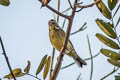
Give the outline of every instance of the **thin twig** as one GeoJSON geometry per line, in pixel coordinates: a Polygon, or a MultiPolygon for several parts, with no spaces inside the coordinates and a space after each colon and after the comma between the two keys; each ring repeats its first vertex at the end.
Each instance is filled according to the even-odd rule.
{"type": "Polygon", "coordinates": [[[80,73],[77,78],[76,80],[82,80],[80,79],[81,77],[81,73],[80,73]]]}
{"type": "Polygon", "coordinates": [[[116,10],[113,15],[113,19],[120,8],[120,4],[119,4],[117,9],[116,10]]]}
{"type": "MultiPolygon", "coordinates": [[[[46,5],[47,8],[57,14],[61,16],[62,17],[69,19],[69,16],[63,14],[54,9],[48,5],[46,5]]],[[[38,0],[41,2],[42,4],[42,0],[38,0]]]]}
{"type": "Polygon", "coordinates": [[[63,22],[62,29],[64,28],[66,20],[66,17],[63,22]]]}
{"type": "Polygon", "coordinates": [[[71,8],[70,7],[65,10],[60,13],[64,13],[70,10],[71,8]]]}
{"type": "MultiPolygon", "coordinates": [[[[65,10],[61,12],[64,13],[70,10],[72,8],[70,7],[65,10]]],[[[84,2],[81,2],[77,4],[82,4],[84,2]]],[[[79,2],[81,0],[76,1],[79,2]]]]}
{"type": "MultiPolygon", "coordinates": [[[[76,63],[74,62],[72,63],[67,65],[61,68],[62,69],[64,69],[73,65],[74,64],[76,63]]],[[[98,53],[92,57],[92,59],[96,57],[100,54],[100,52],[98,53]]],[[[83,59],[86,61],[91,60],[91,56],[90,58],[83,59]]]]}
{"type": "MultiPolygon", "coordinates": [[[[62,49],[61,50],[59,57],[54,70],[53,73],[52,80],[56,80],[56,78],[60,70],[61,64],[64,54],[62,54],[64,51],[69,37],[72,25],[74,16],[75,16],[76,7],[74,6],[71,16],[70,16],[68,25],[66,33],[65,38],[62,49]]],[[[75,0],[74,5],[77,3],[77,0],[75,0]]]]}
{"type": "Polygon", "coordinates": [[[35,78],[39,80],[42,80],[36,76],[35,76],[31,74],[25,74],[35,78]]]}
{"type": "MultiPolygon", "coordinates": [[[[113,27],[117,28],[119,23],[120,23],[120,15],[118,19],[118,20],[115,26],[113,27]]],[[[114,18],[114,17],[113,16],[113,18],[114,18]]]]}
{"type": "Polygon", "coordinates": [[[91,69],[90,80],[92,80],[93,70],[93,61],[91,49],[90,43],[88,35],[87,36],[87,37],[89,49],[91,60],[91,69]]]}
{"type": "Polygon", "coordinates": [[[68,0],[69,4],[71,8],[72,9],[73,9],[72,5],[70,1],[71,0],[68,0]]]}
{"type": "Polygon", "coordinates": [[[52,55],[52,60],[50,70],[50,75],[49,80],[51,80],[52,76],[53,67],[54,59],[55,52],[55,48],[53,48],[52,55]]]}
{"type": "MultiPolygon", "coordinates": [[[[71,4],[70,0],[68,0],[69,4],[71,9],[73,10],[72,4],[71,4]]],[[[79,9],[81,10],[74,11],[76,12],[80,12],[83,8],[79,9]]],[[[80,4],[82,3],[77,3],[80,4]]]]}
{"type": "Polygon", "coordinates": [[[61,68],[62,69],[68,68],[69,67],[73,65],[74,64],[76,63],[74,62],[72,63],[67,65],[61,68]]]}
{"type": "Polygon", "coordinates": [[[100,79],[101,80],[103,80],[117,71],[119,68],[115,69],[115,66],[113,70],[113,71],[107,74],[107,75],[100,79]]]}
{"type": "Polygon", "coordinates": [[[95,55],[89,58],[84,59],[85,61],[90,60],[96,57],[100,54],[100,52],[95,55]]]}
{"type": "MultiPolygon", "coordinates": [[[[58,0],[58,4],[57,11],[60,12],[60,0],[58,0]]],[[[57,14],[57,24],[59,21],[59,14],[57,14]]]]}
{"type": "Polygon", "coordinates": [[[114,25],[113,16],[111,20],[111,21],[113,25],[114,26],[115,26],[114,29],[115,32],[117,36],[116,41],[117,39],[119,46],[120,44],[120,42],[119,37],[116,30],[117,26],[116,26],[114,25]]]}
{"type": "Polygon", "coordinates": [[[3,52],[3,54],[7,63],[9,69],[12,76],[14,80],[17,80],[14,75],[12,71],[12,69],[9,62],[6,52],[4,46],[4,44],[3,44],[1,36],[0,37],[0,41],[3,52]]]}
{"type": "Polygon", "coordinates": [[[88,27],[84,27],[87,23],[86,22],[80,27],[81,28],[76,31],[71,33],[70,35],[73,35],[87,28],[88,27]]]}
{"type": "Polygon", "coordinates": [[[83,8],[80,8],[80,9],[75,12],[79,12],[83,10],[83,8]]]}
{"type": "Polygon", "coordinates": [[[90,4],[86,5],[82,5],[76,4],[77,8],[86,8],[91,7],[99,3],[101,0],[98,0],[90,4]]]}

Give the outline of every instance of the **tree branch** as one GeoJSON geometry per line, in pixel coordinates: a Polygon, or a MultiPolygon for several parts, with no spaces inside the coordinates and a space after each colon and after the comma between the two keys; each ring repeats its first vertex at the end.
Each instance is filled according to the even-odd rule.
{"type": "MultiPolygon", "coordinates": [[[[47,8],[57,14],[61,16],[62,17],[69,19],[69,16],[65,15],[54,9],[48,5],[46,5],[47,8]]],[[[42,0],[38,0],[41,2],[42,4],[42,0]]]]}
{"type": "Polygon", "coordinates": [[[7,63],[9,69],[12,76],[14,80],[17,80],[14,75],[12,71],[12,68],[11,67],[7,56],[6,53],[2,40],[1,35],[0,37],[0,41],[3,52],[3,54],[7,63]]]}
{"type": "Polygon", "coordinates": [[[53,68],[53,62],[55,61],[53,61],[55,53],[55,48],[53,48],[52,55],[52,59],[51,63],[50,72],[49,80],[51,80],[52,76],[53,68]]]}
{"type": "MultiPolygon", "coordinates": [[[[60,10],[60,0],[58,0],[58,4],[57,9],[58,13],[60,10]]],[[[59,22],[59,14],[57,14],[57,20],[56,18],[58,24],[59,22]]]]}
{"type": "Polygon", "coordinates": [[[94,5],[99,3],[101,0],[98,0],[92,3],[87,5],[82,5],[84,6],[77,4],[76,3],[76,7],[79,8],[86,8],[94,6],[94,5]]]}
{"type": "Polygon", "coordinates": [[[115,66],[113,70],[111,71],[113,72],[108,73],[107,75],[100,79],[101,80],[103,80],[107,77],[111,75],[116,72],[119,68],[115,69],[115,66]]]}
{"type": "Polygon", "coordinates": [[[35,78],[39,80],[42,80],[36,76],[35,76],[31,74],[25,74],[35,78]]]}
{"type": "Polygon", "coordinates": [[[92,80],[93,70],[93,60],[92,56],[93,58],[92,53],[90,43],[88,35],[87,36],[87,37],[89,49],[91,60],[91,71],[90,76],[90,80],[92,80]]]}
{"type": "Polygon", "coordinates": [[[73,19],[75,15],[76,8],[75,4],[77,3],[77,0],[75,0],[74,5],[74,9],[73,7],[72,13],[69,19],[68,18],[69,21],[66,33],[65,38],[62,49],[61,50],[59,57],[54,70],[53,73],[52,80],[56,80],[56,78],[60,70],[60,69],[62,62],[62,61],[64,54],[62,54],[64,51],[67,44],[67,43],[70,33],[73,21],[73,19]]]}
{"type": "Polygon", "coordinates": [[[71,8],[72,9],[73,9],[72,5],[70,1],[71,0],[68,0],[69,4],[71,8]]]}
{"type": "MultiPolygon", "coordinates": [[[[69,67],[73,65],[74,64],[76,63],[74,62],[72,63],[67,65],[61,68],[62,69],[68,68],[69,67]]],[[[100,53],[101,52],[97,53],[96,55],[92,56],[92,58],[93,58],[97,57],[100,53]]],[[[91,60],[91,57],[89,58],[83,59],[86,61],[91,60]]]]}

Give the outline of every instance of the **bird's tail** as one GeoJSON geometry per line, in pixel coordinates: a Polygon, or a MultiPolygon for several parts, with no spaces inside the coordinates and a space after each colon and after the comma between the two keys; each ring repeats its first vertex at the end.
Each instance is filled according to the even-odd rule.
{"type": "Polygon", "coordinates": [[[87,64],[83,59],[78,56],[78,57],[74,59],[78,66],[81,67],[84,65],[88,65],[87,64]]]}

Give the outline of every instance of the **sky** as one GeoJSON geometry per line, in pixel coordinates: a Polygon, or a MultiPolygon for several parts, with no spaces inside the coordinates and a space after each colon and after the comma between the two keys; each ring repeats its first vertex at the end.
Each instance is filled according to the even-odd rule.
{"type": "MultiPolygon", "coordinates": [[[[40,10],[41,4],[38,0],[11,0],[10,3],[9,7],[1,6],[0,4],[0,35],[2,38],[6,52],[10,62],[12,69],[19,68],[23,70],[27,64],[27,61],[30,60],[31,64],[30,74],[36,75],[35,74],[36,70],[43,56],[47,54],[51,57],[52,52],[52,48],[53,48],[49,40],[49,36],[48,35],[49,31],[48,22],[49,20],[54,19],[55,14],[51,11],[44,7],[40,10]]],[[[95,22],[95,19],[99,18],[108,21],[99,11],[96,7],[97,6],[93,6],[93,7],[85,9],[75,15],[71,32],[73,32],[79,29],[84,23],[85,22],[87,22],[87,29],[74,35],[70,36],[70,39],[73,44],[75,49],[79,56],[83,58],[83,59],[87,58],[91,57],[90,56],[87,39],[87,34],[89,37],[91,46],[92,54],[93,55],[97,54],[100,50],[102,46],[102,48],[111,49],[99,41],[95,36],[96,33],[100,33],[104,34],[99,28],[95,22]]],[[[81,73],[81,76],[82,80],[89,80],[90,77],[91,65],[90,59],[89,61],[85,61],[87,62],[87,66],[82,67],[84,68],[80,68],[75,64],[70,67],[60,71],[57,80],[76,80],[77,76],[81,73]]],[[[93,73],[93,79],[91,80],[98,80],[113,70],[114,66],[107,62],[107,57],[103,56],[105,55],[100,54],[100,55],[93,59],[94,60],[93,73]]],[[[0,54],[0,78],[4,76],[9,73],[9,70],[5,60],[4,55],[0,54]]],[[[73,62],[73,59],[65,55],[62,62],[62,66],[64,66],[73,62]]],[[[61,1],[61,5],[60,10],[61,12],[69,7],[67,0],[65,1],[61,1]]],[[[29,76],[24,76],[16,79],[19,80],[38,80],[34,78],[29,76]]],[[[57,0],[51,0],[50,4],[48,4],[57,9],[57,0]]],[[[115,74],[105,79],[106,80],[114,80],[114,75],[118,74],[116,72],[115,74]]],[[[59,55],[59,51],[56,51],[54,64],[54,66],[57,60],[57,56],[59,55]]],[[[63,22],[64,18],[60,17],[59,25],[61,26],[63,22]]],[[[84,4],[88,4],[93,2],[92,1],[84,0],[84,4]]],[[[43,78],[42,72],[37,76],[42,79],[43,78]]],[[[64,30],[66,31],[67,25],[67,20],[65,26],[64,30]]],[[[1,53],[2,53],[2,49],[0,47],[0,53],[1,53]]],[[[67,14],[69,15],[71,11],[71,9],[67,14]]],[[[4,79],[2,80],[6,80],[8,79],[4,79]]]]}

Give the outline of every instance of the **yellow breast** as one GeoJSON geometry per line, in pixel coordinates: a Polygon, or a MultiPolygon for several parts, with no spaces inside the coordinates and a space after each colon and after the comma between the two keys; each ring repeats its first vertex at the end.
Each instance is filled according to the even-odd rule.
{"type": "Polygon", "coordinates": [[[63,39],[58,31],[51,30],[49,33],[49,36],[51,43],[55,49],[56,48],[58,51],[62,51],[61,50],[63,44],[64,36],[63,39]]]}

